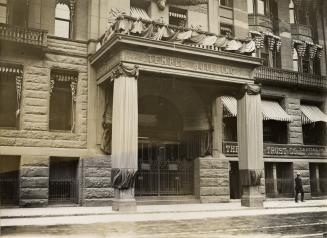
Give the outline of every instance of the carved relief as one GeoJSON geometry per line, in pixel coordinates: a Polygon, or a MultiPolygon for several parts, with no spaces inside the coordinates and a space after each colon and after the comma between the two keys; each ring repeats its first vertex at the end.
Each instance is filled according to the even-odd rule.
{"type": "Polygon", "coordinates": [[[102,123],[103,131],[102,139],[101,143],[101,147],[100,147],[103,152],[107,154],[111,154],[112,130],[112,94],[108,92],[106,92],[105,103],[105,109],[102,117],[103,119],[102,123]]]}

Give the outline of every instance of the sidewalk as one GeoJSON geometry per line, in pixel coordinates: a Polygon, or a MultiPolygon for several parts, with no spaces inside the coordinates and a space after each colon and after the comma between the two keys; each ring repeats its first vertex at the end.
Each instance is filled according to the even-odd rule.
{"type": "Polygon", "coordinates": [[[293,201],[265,201],[264,208],[252,208],[242,207],[240,202],[205,204],[187,204],[165,205],[146,205],[138,206],[136,212],[130,213],[115,212],[109,207],[58,207],[36,208],[17,208],[1,209],[0,213],[1,217],[1,226],[40,226],[57,225],[80,224],[106,223],[115,222],[131,222],[157,220],[184,220],[241,216],[269,215],[276,214],[305,213],[303,212],[327,212],[327,200],[309,200],[303,203],[296,203],[293,201]]]}

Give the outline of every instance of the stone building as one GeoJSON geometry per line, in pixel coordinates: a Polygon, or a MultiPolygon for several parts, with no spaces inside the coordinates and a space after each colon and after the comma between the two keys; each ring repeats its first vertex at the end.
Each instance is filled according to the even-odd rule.
{"type": "Polygon", "coordinates": [[[244,206],[261,206],[264,198],[294,197],[294,178],[297,172],[301,172],[306,198],[327,196],[327,95],[326,64],[327,4],[322,0],[106,0],[0,0],[0,188],[1,206],[46,206],[54,204],[78,204],[82,206],[112,205],[115,210],[134,210],[137,203],[160,202],[225,202],[240,198],[244,206]]]}

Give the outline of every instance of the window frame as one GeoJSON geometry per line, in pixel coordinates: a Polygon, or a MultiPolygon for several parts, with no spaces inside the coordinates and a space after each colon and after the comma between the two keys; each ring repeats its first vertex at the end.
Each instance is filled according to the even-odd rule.
{"type": "Polygon", "coordinates": [[[1,3],[0,1],[0,7],[4,7],[5,9],[5,15],[4,19],[5,17],[5,22],[2,23],[1,21],[0,23],[4,24],[8,24],[8,7],[9,3],[8,5],[8,0],[6,0],[6,3],[1,3]]]}
{"type": "Polygon", "coordinates": [[[233,4],[234,6],[233,1],[233,0],[220,0],[220,6],[228,8],[233,8],[233,4]],[[224,1],[225,4],[222,4],[222,1],[224,1]]]}
{"type": "Polygon", "coordinates": [[[68,3],[64,3],[58,2],[57,4],[56,2],[55,13],[55,29],[54,35],[57,37],[65,38],[66,39],[70,39],[72,36],[72,23],[73,25],[72,16],[72,10],[68,3]],[[68,37],[60,36],[61,35],[56,35],[56,24],[57,20],[59,22],[63,22],[67,23],[68,21],[68,37]],[[56,13],[58,5],[66,5],[68,7],[69,11],[69,19],[58,17],[57,17],[56,13]]]}

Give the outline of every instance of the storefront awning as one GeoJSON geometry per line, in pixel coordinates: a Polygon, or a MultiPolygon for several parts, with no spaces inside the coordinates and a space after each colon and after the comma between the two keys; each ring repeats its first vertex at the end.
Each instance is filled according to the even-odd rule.
{"type": "Polygon", "coordinates": [[[133,17],[138,18],[136,19],[140,18],[144,20],[151,21],[151,19],[145,10],[140,8],[132,7],[131,7],[130,11],[130,15],[133,17]]]}
{"type": "Polygon", "coordinates": [[[236,117],[237,115],[237,101],[234,97],[226,96],[222,96],[221,99],[226,113],[224,113],[224,117],[236,117]]]}
{"type": "Polygon", "coordinates": [[[278,102],[274,101],[270,101],[262,100],[262,104],[263,120],[272,120],[279,121],[292,122],[293,120],[291,116],[287,114],[279,104],[278,102]]]}
{"type": "MultiPolygon", "coordinates": [[[[274,101],[270,101],[262,100],[262,106],[263,120],[272,120],[289,122],[293,121],[292,117],[285,112],[278,102],[274,101]]],[[[225,113],[224,117],[236,117],[237,115],[237,101],[234,97],[224,96],[222,97],[221,97],[223,105],[224,105],[225,113]]]]}
{"type": "Polygon", "coordinates": [[[318,122],[327,122],[327,115],[320,110],[317,106],[305,105],[301,105],[300,109],[302,113],[301,117],[302,121],[302,124],[308,124],[318,122]]]}

